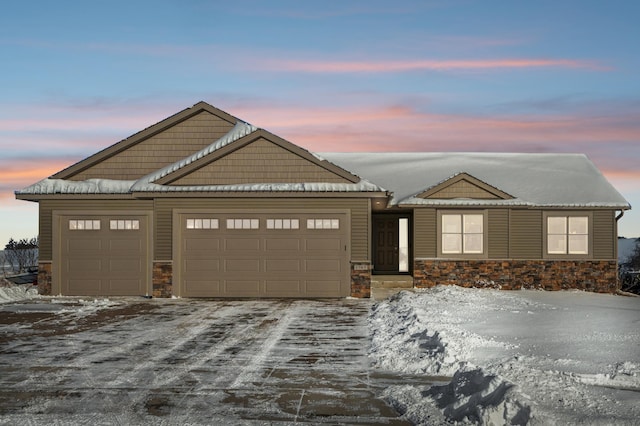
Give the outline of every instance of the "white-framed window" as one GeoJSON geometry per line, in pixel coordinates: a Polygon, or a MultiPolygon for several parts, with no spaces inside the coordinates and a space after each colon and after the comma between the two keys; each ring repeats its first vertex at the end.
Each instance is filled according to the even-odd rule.
{"type": "Polygon", "coordinates": [[[299,229],[299,219],[279,218],[275,218],[271,219],[266,219],[266,225],[267,229],[271,229],[278,230],[282,229],[284,230],[295,229],[299,229]]]}
{"type": "Polygon", "coordinates": [[[138,219],[116,219],[118,220],[110,219],[110,230],[140,230],[140,223],[138,219]]]}
{"type": "Polygon", "coordinates": [[[564,216],[550,215],[547,218],[547,254],[554,255],[589,255],[589,216],[568,215],[564,216]]]}
{"type": "Polygon", "coordinates": [[[254,229],[259,229],[259,219],[246,219],[230,218],[226,220],[226,228],[229,229],[247,230],[254,229]]]}
{"type": "Polygon", "coordinates": [[[484,214],[480,213],[442,213],[441,218],[441,254],[478,255],[484,254],[484,214]]]}
{"type": "Polygon", "coordinates": [[[186,218],[186,229],[219,229],[219,220],[215,218],[186,218]]]}
{"type": "Polygon", "coordinates": [[[73,231],[92,230],[101,230],[101,221],[92,219],[70,219],[68,223],[68,228],[73,231]]]}
{"type": "Polygon", "coordinates": [[[307,219],[307,229],[340,229],[340,220],[331,218],[327,219],[313,218],[315,219],[307,219]]]}

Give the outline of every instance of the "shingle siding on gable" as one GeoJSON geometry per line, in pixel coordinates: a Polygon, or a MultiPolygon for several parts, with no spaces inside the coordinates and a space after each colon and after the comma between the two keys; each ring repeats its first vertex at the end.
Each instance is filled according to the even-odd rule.
{"type": "Polygon", "coordinates": [[[135,180],[192,154],[207,146],[227,133],[234,125],[206,111],[202,111],[194,116],[142,141],[135,145],[73,176],[69,180],[83,180],[96,178],[126,180],[135,180]]]}
{"type": "Polygon", "coordinates": [[[201,168],[186,176],[171,183],[171,185],[224,185],[258,183],[288,183],[313,182],[350,183],[346,180],[271,142],[262,138],[225,156],[208,165],[201,168]]]}

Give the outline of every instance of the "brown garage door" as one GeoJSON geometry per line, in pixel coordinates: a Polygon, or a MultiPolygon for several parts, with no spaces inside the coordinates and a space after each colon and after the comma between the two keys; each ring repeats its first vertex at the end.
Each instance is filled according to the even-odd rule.
{"type": "Polygon", "coordinates": [[[112,296],[143,295],[148,293],[147,287],[149,267],[147,240],[148,232],[148,221],[146,216],[60,216],[61,237],[60,260],[61,269],[60,277],[62,294],[69,295],[112,296]]]}
{"type": "Polygon", "coordinates": [[[188,297],[343,297],[349,294],[348,247],[349,243],[349,226],[347,213],[295,214],[277,213],[225,214],[185,213],[180,215],[179,280],[181,284],[181,296],[188,297]]]}

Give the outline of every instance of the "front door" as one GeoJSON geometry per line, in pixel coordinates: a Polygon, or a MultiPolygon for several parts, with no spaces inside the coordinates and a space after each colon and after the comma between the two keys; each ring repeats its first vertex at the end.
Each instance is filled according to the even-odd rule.
{"type": "Polygon", "coordinates": [[[374,271],[382,273],[389,272],[398,272],[399,260],[399,229],[397,216],[379,216],[374,218],[374,271]]]}

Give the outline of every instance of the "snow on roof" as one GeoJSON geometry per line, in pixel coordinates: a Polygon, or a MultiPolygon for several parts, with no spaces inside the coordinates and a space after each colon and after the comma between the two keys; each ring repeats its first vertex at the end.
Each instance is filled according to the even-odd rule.
{"type": "Polygon", "coordinates": [[[474,153],[322,153],[323,158],[393,192],[392,205],[522,206],[573,207],[602,207],[627,209],[631,206],[606,179],[587,157],[581,154],[474,153]],[[514,197],[508,200],[439,200],[419,198],[415,196],[462,171],[514,197]]]}
{"type": "Polygon", "coordinates": [[[19,195],[40,195],[63,194],[124,194],[129,193],[131,188],[135,181],[100,179],[90,179],[83,181],[74,181],[46,178],[15,193],[19,195]]]}

